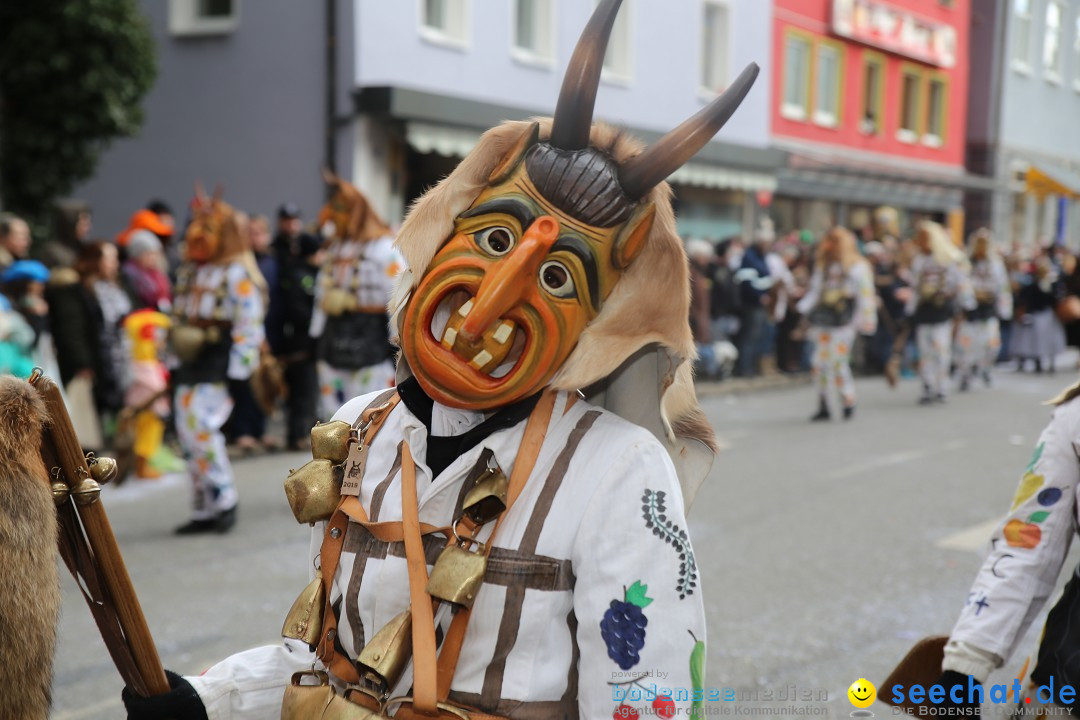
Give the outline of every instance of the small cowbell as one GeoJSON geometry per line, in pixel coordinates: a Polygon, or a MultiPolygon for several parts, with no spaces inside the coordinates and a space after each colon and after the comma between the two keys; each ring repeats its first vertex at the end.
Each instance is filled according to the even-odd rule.
{"type": "Polygon", "coordinates": [[[411,610],[407,609],[397,615],[370,639],[358,656],[357,661],[368,677],[381,687],[383,693],[387,693],[396,686],[411,658],[412,652],[412,623],[411,610]]]}
{"type": "Polygon", "coordinates": [[[313,523],[330,518],[339,503],[342,478],[342,470],[331,461],[326,459],[313,459],[297,470],[291,472],[285,482],[285,492],[294,516],[299,523],[313,523]]]}
{"type": "Polygon", "coordinates": [[[90,474],[95,481],[102,485],[106,484],[112,481],[116,478],[118,470],[116,460],[109,457],[96,457],[89,466],[90,474]]]}
{"type": "Polygon", "coordinates": [[[321,572],[317,572],[315,578],[296,599],[286,617],[282,630],[282,637],[300,640],[311,646],[318,644],[321,633],[325,596],[325,591],[321,572]]]}
{"type": "Polygon", "coordinates": [[[487,468],[464,497],[462,507],[463,512],[478,525],[482,525],[498,517],[506,508],[508,489],[508,479],[501,469],[496,466],[487,468]]]}
{"type": "Polygon", "coordinates": [[[311,440],[312,454],[315,459],[323,459],[328,460],[337,465],[344,463],[348,456],[349,450],[349,441],[352,431],[351,425],[343,421],[330,421],[332,422],[315,424],[310,433],[311,440]]]}
{"type": "Polygon", "coordinates": [[[441,553],[432,569],[426,591],[434,598],[471,608],[482,583],[486,570],[487,557],[481,544],[474,553],[456,544],[447,546],[441,553]]]}

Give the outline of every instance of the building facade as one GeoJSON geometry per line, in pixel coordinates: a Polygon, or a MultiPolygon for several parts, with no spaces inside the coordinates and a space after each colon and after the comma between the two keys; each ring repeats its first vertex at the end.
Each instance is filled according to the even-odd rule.
{"type": "Polygon", "coordinates": [[[968,158],[969,169],[992,177],[992,189],[968,194],[969,213],[973,222],[995,228],[1000,242],[1046,245],[1058,242],[1080,250],[1080,134],[1076,130],[1076,119],[1080,117],[1080,0],[987,0],[976,4],[972,21],[972,79],[968,158]]]}
{"type": "MultiPolygon", "coordinates": [[[[341,148],[342,160],[351,159],[351,125],[329,123],[328,12],[350,13],[348,2],[294,2],[290,0],[144,0],[141,7],[151,24],[156,46],[158,78],[145,103],[145,124],[137,137],[114,142],[104,153],[94,178],[75,190],[74,195],[90,202],[94,212],[94,234],[108,237],[124,228],[131,214],[153,197],[168,201],[182,222],[197,179],[211,189],[220,183],[229,202],[251,213],[271,213],[283,201],[295,202],[311,218],[325,196],[319,166],[334,163],[327,148],[341,148]]],[[[351,32],[336,39],[335,64],[346,73],[335,80],[348,111],[353,64],[351,32]]]]}
{"type": "MultiPolygon", "coordinates": [[[[428,0],[401,2],[357,0],[355,22],[355,97],[353,177],[392,220],[400,220],[409,202],[452,169],[484,130],[504,120],[551,114],[572,49],[594,6],[594,2],[571,0],[428,0]]],[[[596,105],[596,118],[623,126],[648,143],[701,109],[752,60],[762,66],[762,74],[735,116],[701,153],[672,177],[681,232],[715,240],[750,229],[759,194],[774,192],[781,153],[769,148],[770,3],[759,0],[696,0],[674,3],[645,0],[624,0],[610,42],[596,105]]]]}
{"type": "Polygon", "coordinates": [[[788,154],[770,210],[780,230],[807,229],[818,233],[835,222],[859,229],[869,226],[873,209],[884,204],[898,208],[903,228],[922,215],[961,224],[964,189],[981,181],[965,172],[971,0],[774,0],[771,124],[774,142],[788,154]]]}

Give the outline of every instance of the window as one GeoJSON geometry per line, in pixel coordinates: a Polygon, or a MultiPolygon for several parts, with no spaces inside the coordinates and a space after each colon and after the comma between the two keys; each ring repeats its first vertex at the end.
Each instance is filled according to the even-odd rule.
{"type": "Polygon", "coordinates": [[[1013,26],[1014,34],[1013,43],[1012,64],[1015,69],[1022,71],[1029,71],[1031,66],[1030,53],[1032,26],[1031,0],[1014,0],[1014,21],[1013,26]]]}
{"type": "Polygon", "coordinates": [[[843,47],[821,42],[816,47],[816,69],[815,92],[813,120],[816,124],[832,127],[838,126],[840,114],[840,95],[842,56],[843,47]]]}
{"type": "Polygon", "coordinates": [[[555,0],[514,0],[514,43],[513,54],[516,59],[526,62],[552,66],[554,59],[553,13],[555,0]]]}
{"type": "Polygon", "coordinates": [[[859,129],[863,134],[870,135],[879,133],[882,128],[882,115],[884,80],[884,62],[881,56],[864,52],[863,59],[862,103],[860,110],[860,122],[859,129]]]}
{"type": "Polygon", "coordinates": [[[785,37],[784,88],[781,110],[782,115],[790,119],[803,120],[807,118],[810,98],[811,40],[806,36],[790,33],[785,37]]]}
{"type": "Polygon", "coordinates": [[[1045,37],[1043,48],[1043,58],[1044,74],[1048,81],[1061,82],[1061,30],[1063,11],[1061,4],[1055,0],[1051,0],[1047,5],[1045,37]]]}
{"type": "Polygon", "coordinates": [[[701,75],[701,87],[710,93],[719,92],[728,84],[729,76],[728,50],[731,46],[729,35],[730,21],[730,10],[726,3],[715,0],[705,0],[703,7],[702,39],[701,56],[702,60],[701,75]]]}
{"type": "Polygon", "coordinates": [[[945,111],[947,92],[947,82],[944,76],[936,76],[929,79],[927,94],[927,108],[923,141],[927,145],[939,146],[943,145],[945,126],[945,111]]]}
{"type": "Polygon", "coordinates": [[[420,0],[421,13],[420,22],[420,30],[422,38],[434,43],[460,49],[468,46],[468,11],[467,0],[420,0]]]}
{"type": "Polygon", "coordinates": [[[1073,88],[1080,92],[1080,15],[1077,16],[1076,22],[1073,51],[1074,52],[1073,88]]]}
{"type": "Polygon", "coordinates": [[[625,1],[614,22],[603,63],[603,78],[626,84],[631,75],[630,44],[630,29],[629,18],[631,14],[632,3],[625,1]]]}
{"type": "Polygon", "coordinates": [[[918,139],[922,77],[918,70],[905,68],[901,74],[901,101],[899,129],[897,135],[898,139],[905,142],[914,142],[918,139]]]}
{"type": "Polygon", "coordinates": [[[239,0],[170,0],[169,9],[169,29],[173,35],[192,35],[225,34],[234,32],[239,25],[239,0]]]}

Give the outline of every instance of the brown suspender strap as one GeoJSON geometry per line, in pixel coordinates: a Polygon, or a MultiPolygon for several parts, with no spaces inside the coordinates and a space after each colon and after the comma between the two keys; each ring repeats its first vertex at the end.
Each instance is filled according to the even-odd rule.
{"type": "MultiPolygon", "coordinates": [[[[545,438],[557,393],[549,390],[540,400],[527,422],[509,482],[506,508],[497,519],[495,527],[485,547],[485,555],[489,555],[502,520],[520,495],[537,459],[545,438]]],[[[439,702],[447,701],[471,612],[468,608],[460,608],[453,618],[444,640],[437,664],[437,693],[439,702]]],[[[565,412],[575,397],[570,395],[565,412]]]]}
{"type": "MultiPolygon", "coordinates": [[[[337,634],[337,618],[332,608],[331,590],[338,567],[350,516],[343,508],[352,497],[345,496],[328,523],[320,550],[321,569],[325,594],[321,636],[317,649],[317,657],[342,681],[352,684],[358,683],[360,679],[356,668],[349,659],[336,652],[335,641],[337,634]]],[[[389,398],[384,394],[376,398],[375,403],[364,410],[354,427],[364,427],[361,442],[370,443],[400,400],[400,396],[394,390],[389,398]]],[[[368,521],[362,505],[357,501],[349,504],[351,511],[368,521]]]]}
{"type": "Polygon", "coordinates": [[[421,714],[432,715],[436,714],[436,645],[433,608],[431,599],[426,590],[428,577],[426,561],[420,533],[415,467],[408,443],[404,441],[402,449],[401,474],[402,496],[402,519],[409,583],[412,618],[412,634],[414,675],[413,690],[413,705],[421,714]]]}

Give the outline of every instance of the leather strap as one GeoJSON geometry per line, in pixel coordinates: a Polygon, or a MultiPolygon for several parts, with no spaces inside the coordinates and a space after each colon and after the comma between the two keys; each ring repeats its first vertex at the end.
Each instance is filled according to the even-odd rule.
{"type": "MultiPolygon", "coordinates": [[[[352,520],[363,527],[378,540],[384,542],[402,542],[405,536],[402,521],[370,522],[358,498],[354,496],[346,496],[340,506],[341,510],[352,520]]],[[[449,538],[452,534],[452,529],[448,527],[439,527],[420,522],[419,526],[421,535],[441,534],[449,538]]]]}
{"type": "MultiPolygon", "coordinates": [[[[502,520],[520,495],[537,459],[545,438],[557,394],[553,391],[547,391],[529,416],[509,482],[506,508],[497,519],[495,527],[485,546],[485,556],[489,555],[502,520]]],[[[439,703],[447,701],[471,613],[471,609],[461,608],[453,618],[444,640],[437,664],[437,692],[439,703]]],[[[572,403],[574,396],[570,394],[565,413],[572,403]]]]}
{"type": "Polygon", "coordinates": [[[413,664],[414,671],[413,686],[413,706],[420,714],[437,715],[436,652],[434,617],[431,599],[426,590],[428,577],[419,521],[415,466],[408,443],[404,441],[402,449],[401,474],[402,498],[402,521],[408,570],[412,623],[413,664]]]}
{"type": "MultiPolygon", "coordinates": [[[[323,609],[321,635],[316,651],[317,656],[334,675],[346,683],[355,684],[360,680],[356,667],[349,659],[336,651],[335,642],[337,634],[337,618],[332,605],[331,591],[340,560],[349,519],[355,515],[364,524],[368,520],[361,503],[354,497],[344,496],[328,523],[320,550],[321,568],[324,588],[325,604],[323,609]],[[356,502],[347,504],[351,513],[345,511],[346,501],[351,499],[356,502]]],[[[396,390],[392,390],[377,397],[369,407],[364,410],[354,424],[354,428],[364,428],[360,442],[370,443],[400,400],[396,390]]]]}

